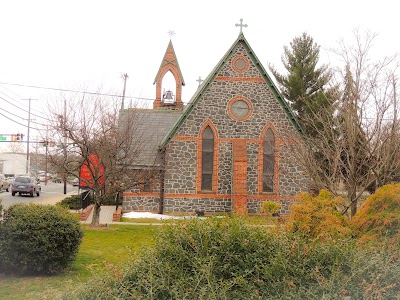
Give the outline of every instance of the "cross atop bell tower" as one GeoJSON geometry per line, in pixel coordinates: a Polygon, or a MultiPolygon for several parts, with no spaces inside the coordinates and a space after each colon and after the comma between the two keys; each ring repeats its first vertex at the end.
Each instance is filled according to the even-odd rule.
{"type": "MultiPolygon", "coordinates": [[[[170,41],[166,51],[157,74],[153,84],[156,84],[156,98],[153,104],[153,109],[175,109],[180,110],[183,108],[182,95],[182,88],[185,84],[171,40],[170,41]],[[164,76],[170,71],[175,80],[176,85],[175,96],[171,90],[162,93],[162,83],[164,76]]],[[[169,35],[172,36],[173,31],[169,31],[169,35]]]]}

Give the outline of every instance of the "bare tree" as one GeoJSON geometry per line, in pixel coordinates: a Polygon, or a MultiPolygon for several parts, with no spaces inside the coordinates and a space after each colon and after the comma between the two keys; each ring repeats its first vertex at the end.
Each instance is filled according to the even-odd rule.
{"type": "Polygon", "coordinates": [[[125,118],[121,127],[119,117],[120,99],[112,99],[101,95],[100,90],[96,93],[88,93],[76,94],[75,97],[61,95],[61,101],[52,104],[50,108],[52,119],[51,127],[53,132],[51,135],[56,142],[62,146],[58,149],[49,153],[49,160],[60,167],[64,174],[78,176],[82,163],[88,167],[89,178],[80,180],[94,193],[94,209],[92,225],[98,225],[101,207],[106,198],[118,192],[131,189],[139,184],[139,175],[133,171],[134,160],[143,143],[142,136],[135,134],[135,116],[132,112],[129,118],[125,118]],[[64,103],[65,107],[58,105],[58,103],[64,103]]]}
{"type": "Polygon", "coordinates": [[[356,30],[354,34],[356,46],[348,46],[342,41],[335,52],[342,60],[344,67],[338,69],[336,74],[340,88],[334,97],[336,101],[335,114],[331,114],[331,107],[325,109],[314,110],[308,121],[317,133],[315,136],[304,136],[299,146],[294,149],[295,157],[299,160],[310,175],[314,188],[318,190],[324,188],[336,194],[344,194],[348,201],[348,205],[343,213],[350,209],[350,215],[354,216],[357,210],[357,202],[365,192],[373,192],[375,188],[394,180],[400,170],[399,123],[397,117],[396,79],[397,63],[397,56],[386,57],[379,61],[370,60],[370,53],[376,36],[366,32],[363,36],[356,30]]]}
{"type": "Polygon", "coordinates": [[[10,144],[9,142],[8,148],[11,153],[23,153],[25,150],[23,143],[19,142],[11,142],[10,144]]]}

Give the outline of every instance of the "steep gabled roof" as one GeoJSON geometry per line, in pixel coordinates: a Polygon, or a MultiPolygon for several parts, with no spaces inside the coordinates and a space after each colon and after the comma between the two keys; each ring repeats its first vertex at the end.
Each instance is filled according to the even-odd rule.
{"type": "Polygon", "coordinates": [[[160,74],[164,68],[164,66],[170,64],[174,66],[178,69],[180,77],[182,81],[182,85],[185,86],[185,83],[179,65],[173,46],[171,39],[170,41],[167,48],[161,63],[153,84],[155,84],[160,74]],[[168,57],[171,56],[173,57],[168,57]]]}
{"type": "Polygon", "coordinates": [[[169,132],[167,136],[162,140],[161,146],[165,146],[173,137],[181,125],[185,120],[194,108],[201,97],[207,89],[231,55],[240,42],[243,42],[244,46],[246,49],[252,61],[262,75],[262,76],[273,92],[276,98],[287,115],[294,127],[300,132],[303,132],[288,104],[284,99],[277,88],[264,68],[245,38],[242,32],[241,32],[236,40],[200,86],[192,97],[185,109],[181,117],[177,121],[169,132]]]}
{"type": "Polygon", "coordinates": [[[163,110],[141,109],[126,109],[120,111],[119,122],[121,124],[128,124],[128,118],[130,119],[133,125],[132,136],[135,143],[133,152],[135,156],[134,161],[134,166],[151,167],[160,166],[162,163],[158,154],[159,145],[182,114],[182,111],[174,110],[163,110]]]}

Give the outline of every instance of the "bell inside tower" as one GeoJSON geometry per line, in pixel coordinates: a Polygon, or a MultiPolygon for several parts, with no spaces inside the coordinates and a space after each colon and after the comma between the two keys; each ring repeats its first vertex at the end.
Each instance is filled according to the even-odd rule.
{"type": "Polygon", "coordinates": [[[176,89],[176,83],[175,79],[173,75],[170,71],[168,71],[163,78],[162,83],[163,88],[162,101],[165,104],[173,104],[177,101],[175,97],[174,92],[176,89]]]}

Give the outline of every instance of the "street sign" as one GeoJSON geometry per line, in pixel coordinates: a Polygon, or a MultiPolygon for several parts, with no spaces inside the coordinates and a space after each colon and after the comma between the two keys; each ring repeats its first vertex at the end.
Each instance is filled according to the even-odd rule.
{"type": "Polygon", "coordinates": [[[7,139],[7,137],[0,136],[0,141],[6,141],[7,139]]]}

